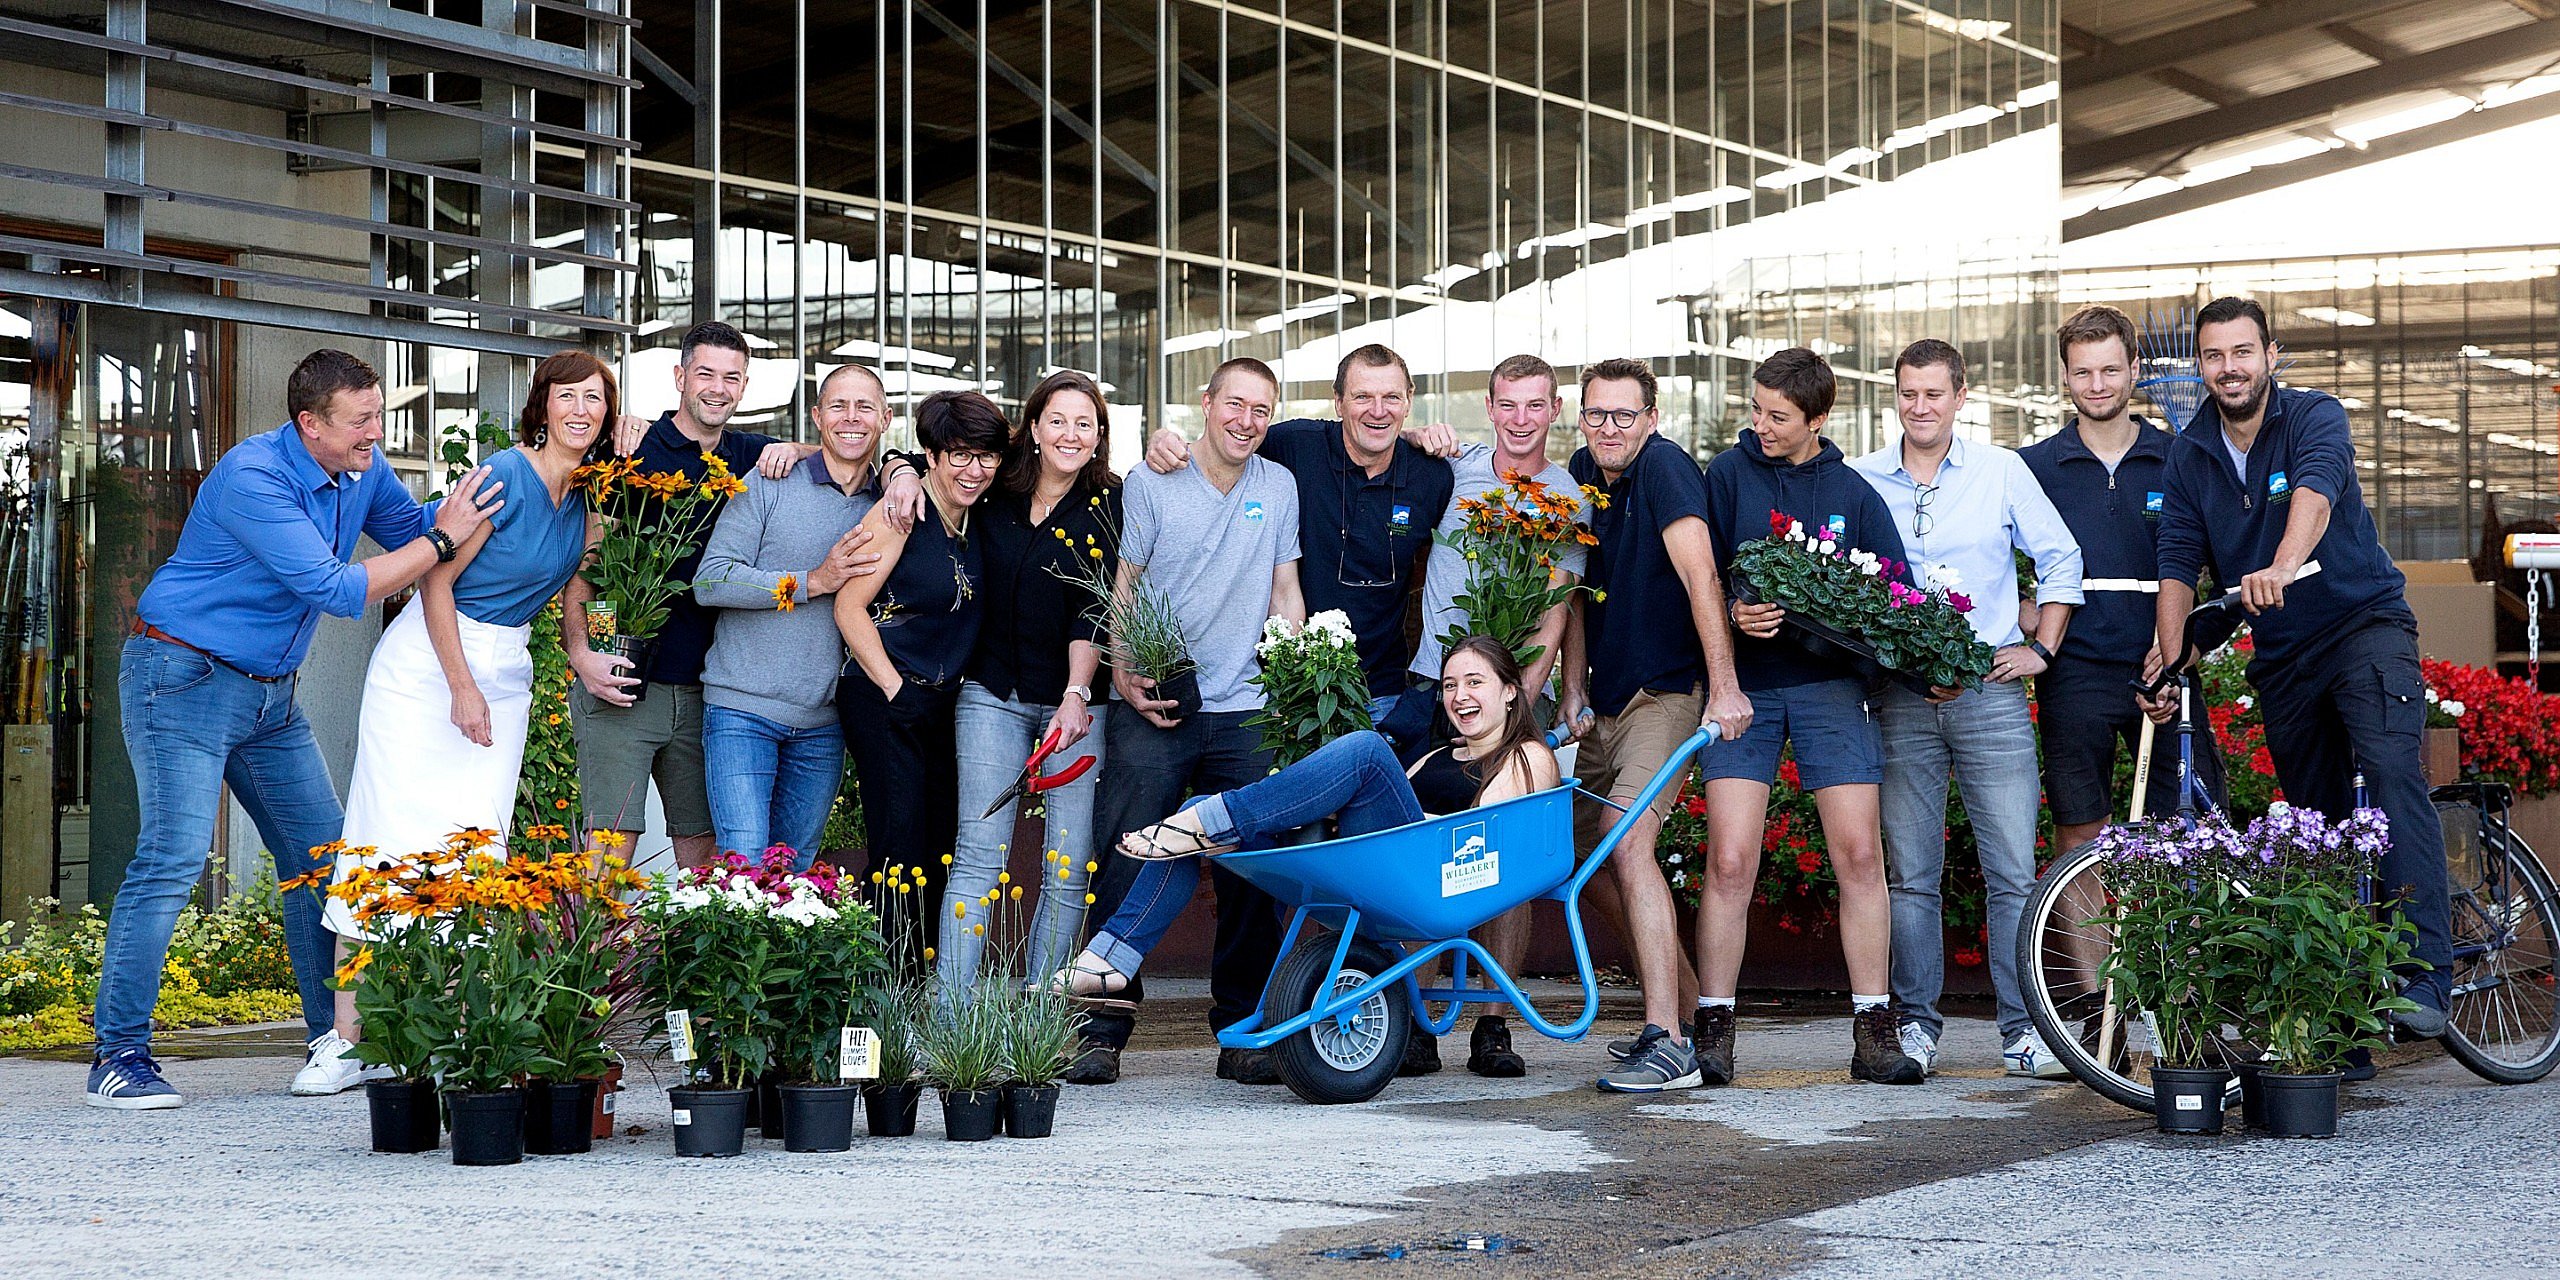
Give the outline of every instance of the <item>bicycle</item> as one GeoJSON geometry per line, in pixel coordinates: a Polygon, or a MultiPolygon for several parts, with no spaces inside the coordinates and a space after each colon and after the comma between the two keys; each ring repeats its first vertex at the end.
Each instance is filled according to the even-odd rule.
{"type": "MultiPolygon", "coordinates": [[[[2543,861],[2510,824],[2512,788],[2474,780],[2431,789],[2445,822],[2454,945],[2448,1030],[2441,1040],[2448,1053],[2476,1075],[2497,1084],[2540,1081],[2560,1062],[2560,896],[2543,861]]],[[[2154,1108],[2150,1074],[2157,1046],[2140,1011],[2122,1007],[2100,972],[2111,946],[2100,854],[2093,845],[2068,853],[2046,869],[2026,909],[2018,941],[2021,981],[2030,1015],[2046,1043],[2074,1077],[2112,1101],[2148,1113],[2154,1108]]],[[[2229,640],[2242,620],[2236,591],[2198,607],[2189,617],[2182,654],[2146,692],[2155,697],[2173,684],[2177,690],[2178,815],[2188,820],[2215,807],[2194,769],[2194,711],[2200,683],[2188,664],[2229,640]]],[[[2140,821],[2148,789],[2155,726],[2146,719],[2141,730],[2129,820],[2140,821]]],[[[2247,1020],[2233,1012],[2223,1027],[2227,1051],[2236,1062],[2257,1054],[2239,1035],[2247,1020]]],[[[2373,875],[2368,873],[2362,897],[2373,901],[2373,875]]],[[[2226,1103],[2237,1097],[2236,1079],[2226,1103]]]]}

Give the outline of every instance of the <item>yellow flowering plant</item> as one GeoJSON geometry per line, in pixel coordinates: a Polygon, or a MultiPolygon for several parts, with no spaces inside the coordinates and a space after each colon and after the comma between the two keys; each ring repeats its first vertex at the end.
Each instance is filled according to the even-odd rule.
{"type": "Polygon", "coordinates": [[[603,518],[603,534],[578,571],[596,590],[598,600],[611,606],[614,634],[590,640],[643,640],[655,637],[667,621],[671,599],[692,585],[673,576],[674,565],[700,548],[727,499],[744,491],[745,485],[717,454],[705,454],[705,476],[697,482],[678,472],[641,472],[632,459],[614,459],[580,466],[571,476],[603,518]]]}
{"type": "Polygon", "coordinates": [[[1440,540],[1462,554],[1467,563],[1466,582],[1452,601],[1464,620],[1451,626],[1440,640],[1446,650],[1473,633],[1499,638],[1525,667],[1541,655],[1541,647],[1529,643],[1548,610],[1572,597],[1576,588],[1563,582],[1562,556],[1569,548],[1595,546],[1598,539],[1577,519],[1578,505],[1572,497],[1553,492],[1537,479],[1514,472],[1505,474],[1501,487],[1456,502],[1466,522],[1440,540]]]}

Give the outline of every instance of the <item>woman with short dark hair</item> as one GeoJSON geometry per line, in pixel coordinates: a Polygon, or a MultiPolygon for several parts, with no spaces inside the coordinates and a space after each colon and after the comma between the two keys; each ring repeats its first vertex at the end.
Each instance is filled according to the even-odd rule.
{"type": "MultiPolygon", "coordinates": [[[[478,827],[494,833],[501,852],[511,827],[531,710],[533,666],[528,647],[531,623],[566,583],[601,530],[572,474],[595,456],[618,415],[618,395],[611,370],[590,353],[570,349],[537,364],[512,447],[489,461],[490,477],[504,482],[509,501],[422,580],[416,600],[384,629],[368,667],[342,837],[347,848],[374,848],[382,861],[437,851],[456,830],[478,827]]],[[[338,995],[337,1030],[319,1041],[292,1087],[297,1095],[335,1094],[384,1070],[363,1067],[350,1052],[361,1031],[350,991],[338,995]]],[[[367,936],[344,903],[330,901],[323,918],[342,940],[367,936]]],[[[354,869],[356,855],[343,854],[336,872],[342,879],[354,869]]]]}
{"type": "Polygon", "coordinates": [[[837,594],[833,613],[850,652],[837,686],[836,710],[862,796],[868,848],[875,869],[899,861],[923,870],[928,889],[906,937],[889,939],[912,965],[933,939],[927,922],[940,914],[947,855],[955,848],[958,805],[954,713],[960,683],[981,625],[982,557],[970,530],[973,506],[994,486],[1011,431],[1000,409],[977,392],[937,392],[915,409],[916,431],[927,461],[922,484],[926,508],[908,532],[900,532],[886,508],[875,506],[862,523],[881,558],[875,575],[855,580],[837,594]]]}

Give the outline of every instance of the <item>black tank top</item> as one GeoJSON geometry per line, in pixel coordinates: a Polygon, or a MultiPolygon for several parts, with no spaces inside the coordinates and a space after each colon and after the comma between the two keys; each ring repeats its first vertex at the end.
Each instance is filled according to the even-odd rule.
{"type": "Polygon", "coordinates": [[[1484,782],[1476,775],[1474,763],[1460,761],[1449,747],[1436,748],[1424,757],[1409,779],[1417,800],[1426,814],[1440,816],[1458,813],[1474,807],[1484,782]]]}

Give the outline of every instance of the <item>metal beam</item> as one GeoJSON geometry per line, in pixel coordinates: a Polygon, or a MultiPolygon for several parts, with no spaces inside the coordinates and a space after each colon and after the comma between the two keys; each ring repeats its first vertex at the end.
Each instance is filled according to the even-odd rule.
{"type": "Polygon", "coordinates": [[[2093,210],[2063,223],[2064,240],[2076,240],[2282,187],[2554,116],[2560,114],[2560,94],[2548,94],[2494,108],[2474,111],[2443,122],[2378,139],[2366,146],[2337,149],[2287,164],[2262,167],[2228,178],[2108,209],[2093,210]]]}
{"type": "Polygon", "coordinates": [[[921,0],[912,0],[912,9],[956,44],[970,57],[981,61],[992,71],[1083,140],[1101,148],[1103,154],[1153,192],[1160,189],[1157,177],[1120,147],[1096,133],[1062,104],[1046,96],[1038,85],[989,50],[982,49],[974,36],[921,0]]]}
{"type": "Polygon", "coordinates": [[[2280,0],[2257,8],[2185,25],[2156,35],[2118,43],[2063,61],[2061,74],[2065,92],[2075,92],[2177,66],[2205,51],[2220,52],[2269,38],[2408,5],[2412,0],[2280,0]]]}
{"type": "Polygon", "coordinates": [[[2102,138],[2075,149],[2063,158],[2066,182],[2154,158],[2322,119],[2339,108],[2409,90],[2441,87],[2489,69],[2560,52],[2560,21],[2526,24],[2237,104],[2102,138]]]}
{"type": "Polygon", "coordinates": [[[646,44],[633,37],[629,46],[634,59],[642,69],[658,79],[688,106],[697,106],[701,100],[700,94],[691,81],[682,75],[648,48],[646,44]]]}

